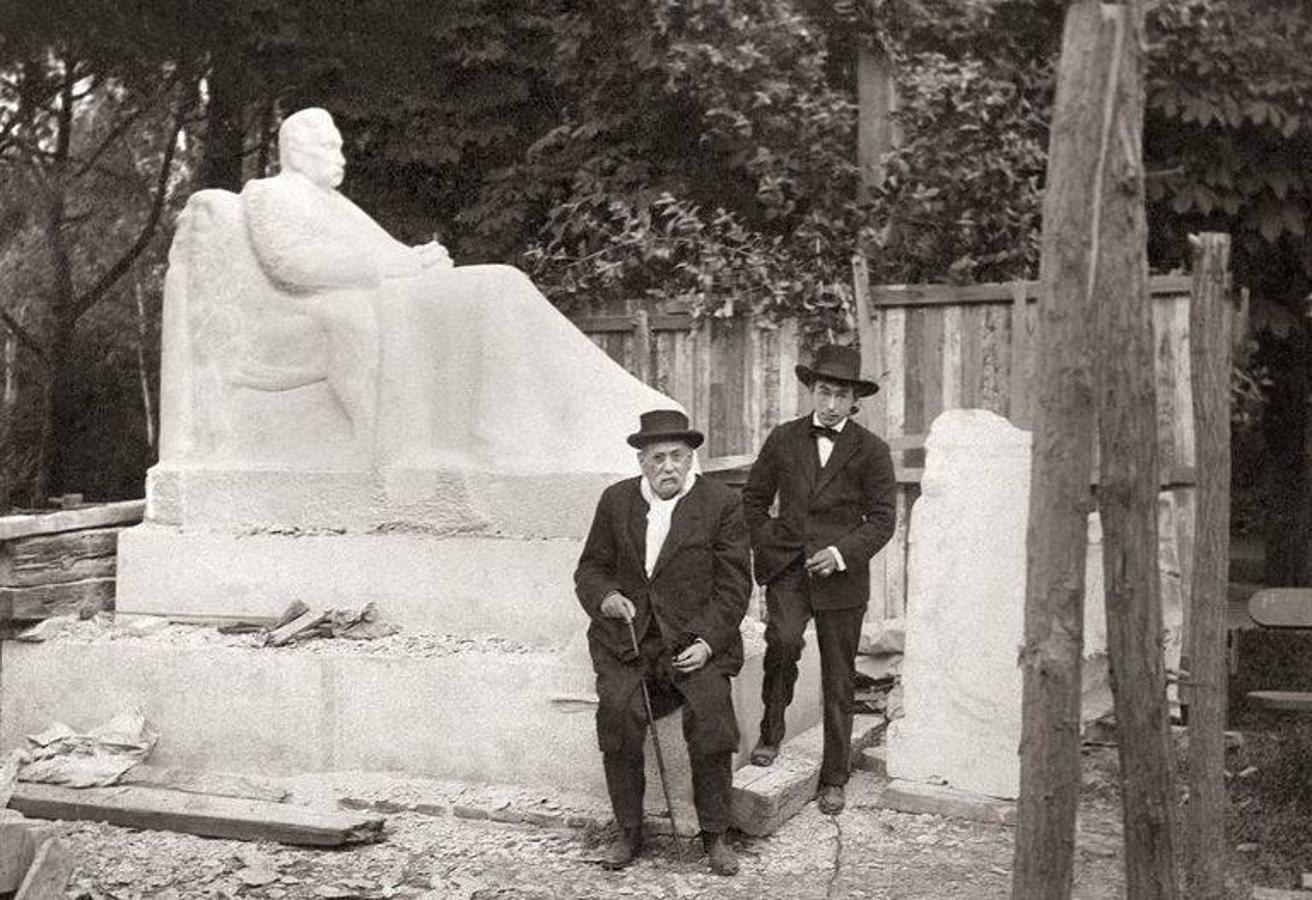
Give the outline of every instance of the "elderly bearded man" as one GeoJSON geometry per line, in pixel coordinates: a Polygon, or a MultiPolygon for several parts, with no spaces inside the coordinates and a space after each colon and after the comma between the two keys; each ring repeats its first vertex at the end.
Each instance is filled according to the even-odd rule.
{"type": "Polygon", "coordinates": [[[597,679],[597,729],[607,785],[619,833],[603,861],[610,868],[626,867],[641,849],[646,721],[642,684],[645,678],[657,718],[683,706],[683,730],[690,752],[695,807],[712,871],[727,876],[739,871],[736,856],[726,837],[733,754],[739,740],[729,681],[742,668],[743,650],[739,627],[747,607],[750,584],[748,542],[738,499],[731,489],[691,472],[694,451],[704,440],[680,411],[642,413],[639,430],[627,439],[637,449],[642,475],[616,483],[603,491],[575,576],[577,596],[591,619],[587,637],[597,679]],[[640,649],[635,653],[629,629],[631,621],[640,649]]]}
{"type": "Polygon", "coordinates": [[[808,620],[814,617],[821,662],[824,745],[818,799],[822,812],[835,815],[845,806],[844,789],[850,770],[854,661],[869,593],[869,560],[893,536],[896,484],[889,446],[850,418],[858,398],[876,393],[878,385],[860,377],[860,356],[854,348],[829,345],[818,349],[813,367],[796,366],[796,375],[812,393],[813,413],[775,427],[764,443],[741,496],[750,533],[756,580],[766,588],[767,618],[763,689],[764,710],[759,741],[751,755],[752,764],[770,766],[784,737],[785,711],[792,698],[808,620]],[[777,495],[778,515],[769,514],[777,495]]]}

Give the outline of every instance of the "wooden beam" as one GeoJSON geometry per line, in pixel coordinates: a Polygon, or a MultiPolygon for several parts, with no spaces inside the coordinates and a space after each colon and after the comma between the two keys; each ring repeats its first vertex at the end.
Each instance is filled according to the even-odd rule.
{"type": "MultiPolygon", "coordinates": [[[[1036,281],[1013,283],[987,283],[964,285],[931,284],[871,286],[870,299],[874,307],[955,304],[977,304],[981,303],[1006,304],[1014,302],[1016,285],[1020,285],[1021,294],[1027,302],[1037,302],[1041,292],[1041,283],[1036,281]]],[[[1186,275],[1153,276],[1149,280],[1149,291],[1152,296],[1188,294],[1191,279],[1186,275]]]]}
{"type": "Polygon", "coordinates": [[[1185,646],[1189,676],[1181,681],[1182,700],[1189,699],[1188,781],[1190,798],[1186,811],[1186,881],[1188,897],[1204,900],[1224,900],[1227,846],[1224,833],[1227,805],[1224,777],[1225,755],[1224,737],[1228,675],[1226,649],[1228,608],[1231,456],[1230,442],[1231,316],[1229,297],[1230,235],[1212,233],[1193,237],[1193,286],[1188,327],[1192,389],[1192,410],[1176,410],[1177,416],[1191,416],[1198,477],[1194,557],[1185,646]]]}
{"type": "Polygon", "coordinates": [[[0,587],[0,620],[35,620],[70,614],[90,615],[113,607],[115,592],[115,577],[96,577],[77,581],[20,587],[0,587]]]}
{"type": "Polygon", "coordinates": [[[300,806],[254,800],[181,793],[142,787],[83,788],[75,789],[46,784],[20,783],[9,804],[27,816],[50,819],[98,821],[129,828],[172,831],[202,836],[242,840],[266,840],[298,845],[329,846],[380,840],[382,832],[383,819],[338,811],[323,811],[300,806]]]}
{"type": "Polygon", "coordinates": [[[0,541],[7,541],[31,535],[104,527],[111,525],[131,525],[142,521],[145,509],[144,499],[101,504],[81,509],[0,517],[0,541]]]}

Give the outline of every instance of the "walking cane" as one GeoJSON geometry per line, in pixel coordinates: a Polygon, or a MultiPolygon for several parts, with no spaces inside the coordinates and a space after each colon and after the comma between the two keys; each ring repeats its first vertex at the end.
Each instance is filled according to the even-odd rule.
{"type": "MultiPolygon", "coordinates": [[[[674,836],[679,837],[663,754],[644,673],[641,678],[641,684],[648,726],[653,740],[656,756],[658,771],[674,836]]],[[[631,617],[626,620],[634,651],[638,654],[640,667],[643,663],[631,617]]]]}

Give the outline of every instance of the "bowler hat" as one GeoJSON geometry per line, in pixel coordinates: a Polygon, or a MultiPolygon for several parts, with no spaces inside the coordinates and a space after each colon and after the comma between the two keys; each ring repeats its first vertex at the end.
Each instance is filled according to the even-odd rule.
{"type": "Polygon", "coordinates": [[[639,449],[651,443],[659,441],[684,441],[692,448],[698,448],[703,442],[705,437],[702,433],[690,428],[688,418],[683,412],[676,410],[656,410],[640,414],[640,430],[629,435],[626,441],[632,446],[639,449]]]}
{"type": "Polygon", "coordinates": [[[872,395],[879,390],[879,386],[874,382],[860,377],[860,354],[855,348],[831,344],[819,347],[811,366],[797,365],[795,371],[797,378],[810,388],[815,380],[823,380],[852,385],[855,395],[861,397],[872,395]]]}

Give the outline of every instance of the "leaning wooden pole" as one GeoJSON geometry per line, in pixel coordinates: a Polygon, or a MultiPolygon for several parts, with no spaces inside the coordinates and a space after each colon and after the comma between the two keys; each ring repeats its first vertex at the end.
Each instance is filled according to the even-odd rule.
{"type": "Polygon", "coordinates": [[[1092,351],[1095,318],[1092,293],[1094,257],[1090,211],[1098,208],[1099,180],[1089,148],[1097,145],[1102,127],[1114,31],[1097,0],[1077,0],[1067,10],[1051,132],[1043,220],[1036,375],[1038,392],[1034,418],[1028,526],[1024,643],[1020,655],[1023,683],[1019,813],[1013,872],[1013,897],[1019,900],[1059,900],[1070,897],[1073,875],[1075,819],[1080,779],[1080,715],[1083,594],[1094,433],[1092,351]]]}
{"type": "Polygon", "coordinates": [[[1224,875],[1226,800],[1224,780],[1224,732],[1226,712],[1226,631],[1230,509],[1230,418],[1231,322],[1228,274],[1231,238],[1225,234],[1207,233],[1191,239],[1193,254],[1190,318],[1190,356],[1196,441],[1197,492],[1194,565],[1191,594],[1189,683],[1191,700],[1188,739],[1189,800],[1186,819],[1186,894],[1193,900],[1222,900],[1226,896],[1224,875]]]}
{"type": "Polygon", "coordinates": [[[1158,467],[1155,369],[1151,300],[1147,287],[1147,238],[1142,161],[1143,85],[1142,10],[1131,3],[1109,8],[1121,24],[1114,65],[1117,87],[1099,152],[1105,178],[1097,243],[1097,410],[1100,445],[1099,508],[1103,532],[1104,576],[1109,660],[1119,735],[1127,895],[1130,900],[1173,900],[1177,895],[1173,827],[1174,788],[1166,691],[1158,550],[1158,467]]]}

